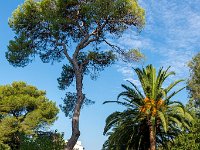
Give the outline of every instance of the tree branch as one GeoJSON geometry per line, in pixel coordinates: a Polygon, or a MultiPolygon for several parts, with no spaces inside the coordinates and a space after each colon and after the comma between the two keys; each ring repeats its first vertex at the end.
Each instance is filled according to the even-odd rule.
{"type": "Polygon", "coordinates": [[[52,41],[56,43],[56,45],[64,47],[63,48],[63,52],[68,60],[69,60],[70,63],[73,63],[73,61],[71,57],[69,55],[67,51],[67,48],[65,43],[58,42],[57,38],[55,41],[52,41]]]}
{"type": "Polygon", "coordinates": [[[118,53],[123,55],[124,54],[125,54],[124,50],[121,50],[123,49],[118,46],[114,45],[107,41],[108,40],[103,39],[104,42],[113,49],[117,51],[115,52],[119,52],[118,53]]]}
{"type": "Polygon", "coordinates": [[[91,34],[86,34],[84,39],[78,44],[75,51],[73,55],[73,59],[75,59],[78,55],[79,51],[84,48],[92,42],[96,41],[100,37],[99,33],[101,32],[108,22],[108,19],[106,19],[104,23],[101,25],[100,24],[96,22],[97,24],[97,26],[95,30],[93,30],[91,34]],[[93,38],[89,40],[89,39],[91,36],[95,36],[95,38],[93,38]]]}
{"type": "Polygon", "coordinates": [[[93,38],[89,40],[85,43],[84,42],[83,48],[84,48],[92,42],[97,41],[99,37],[94,37],[96,38],[93,38]]]}
{"type": "Polygon", "coordinates": [[[73,59],[76,59],[80,50],[84,48],[83,46],[85,42],[87,42],[90,37],[90,34],[87,34],[83,40],[77,45],[75,51],[73,55],[73,59]]]}
{"type": "Polygon", "coordinates": [[[72,59],[69,55],[67,51],[66,45],[63,43],[62,44],[64,51],[64,53],[67,58],[70,62],[72,64],[73,64],[73,60],[72,59]]]}

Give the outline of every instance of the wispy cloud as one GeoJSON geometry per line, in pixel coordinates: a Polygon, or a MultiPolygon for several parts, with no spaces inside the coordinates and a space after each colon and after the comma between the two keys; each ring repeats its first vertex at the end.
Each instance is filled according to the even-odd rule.
{"type": "MultiPolygon", "coordinates": [[[[172,66],[172,70],[176,72],[178,78],[186,78],[188,75],[188,69],[187,64],[189,60],[191,60],[195,53],[200,52],[200,2],[197,0],[192,1],[182,0],[180,1],[168,0],[152,1],[140,0],[140,4],[145,8],[146,12],[146,26],[140,35],[136,35],[134,31],[128,31],[128,33],[123,36],[123,38],[118,41],[118,44],[122,45],[125,47],[132,47],[141,48],[142,52],[146,54],[147,58],[147,63],[152,63],[156,64],[156,66],[172,66]],[[152,59],[148,59],[149,55],[154,56],[153,63],[152,59]]],[[[118,64],[122,66],[120,66],[118,70],[124,75],[124,78],[133,78],[134,81],[135,79],[129,74],[133,73],[132,69],[129,64],[118,64]]]]}
{"type": "Polygon", "coordinates": [[[127,81],[127,80],[133,83],[137,86],[140,86],[140,83],[137,79],[137,77],[135,73],[133,68],[137,67],[136,66],[136,64],[128,63],[126,61],[126,63],[122,61],[121,61],[116,65],[117,71],[121,72],[125,81],[127,81]]]}

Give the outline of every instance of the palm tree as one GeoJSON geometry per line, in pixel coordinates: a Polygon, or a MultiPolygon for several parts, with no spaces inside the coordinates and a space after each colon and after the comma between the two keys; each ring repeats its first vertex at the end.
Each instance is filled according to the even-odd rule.
{"type": "Polygon", "coordinates": [[[174,137],[175,132],[179,132],[185,129],[189,129],[192,120],[192,116],[186,111],[182,103],[175,101],[171,101],[171,98],[179,92],[185,88],[182,88],[176,91],[172,92],[170,91],[178,84],[184,80],[178,80],[170,84],[165,89],[163,86],[164,82],[170,76],[176,74],[173,72],[169,72],[169,67],[164,71],[162,66],[159,70],[156,76],[156,69],[152,65],[148,65],[146,68],[140,69],[138,68],[134,69],[137,75],[140,82],[143,92],[142,94],[135,84],[130,82],[131,86],[123,85],[121,86],[126,90],[118,95],[118,100],[116,101],[107,101],[103,103],[107,103],[114,102],[125,106],[128,108],[123,112],[116,112],[107,117],[104,133],[109,136],[107,143],[105,143],[104,147],[109,147],[109,143],[115,145],[119,148],[121,144],[119,140],[125,140],[124,146],[128,149],[137,149],[133,146],[135,146],[139,149],[143,149],[156,150],[156,144],[164,144],[163,141],[174,137]],[[123,101],[119,100],[120,97],[123,97],[123,101]],[[146,143],[146,147],[144,147],[144,143],[146,143]],[[113,131],[109,132],[112,128],[113,131]]]}

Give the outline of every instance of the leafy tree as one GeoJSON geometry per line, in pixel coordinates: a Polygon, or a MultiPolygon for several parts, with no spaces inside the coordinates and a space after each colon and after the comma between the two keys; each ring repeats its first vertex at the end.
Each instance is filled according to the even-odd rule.
{"type": "MultiPolygon", "coordinates": [[[[166,143],[169,150],[191,150],[189,149],[195,150],[199,150],[200,148],[200,128],[199,123],[200,125],[199,111],[195,111],[198,110],[194,108],[194,104],[193,102],[193,107],[191,107],[191,103],[190,103],[186,105],[186,107],[193,115],[194,119],[192,127],[187,131],[183,131],[179,134],[171,141],[166,143]]],[[[166,150],[166,148],[161,146],[160,148],[159,146],[159,150],[166,150]]]]}
{"type": "MultiPolygon", "coordinates": [[[[196,120],[193,126],[190,130],[189,132],[184,132],[175,137],[175,139],[171,142],[166,143],[168,144],[168,149],[171,150],[199,150],[200,148],[200,130],[199,125],[200,121],[198,120],[196,120]]],[[[165,148],[159,148],[165,150],[167,149],[165,148]]]]}
{"type": "Polygon", "coordinates": [[[191,99],[193,99],[195,102],[196,107],[199,107],[200,105],[200,91],[199,93],[200,89],[200,53],[199,53],[194,57],[193,58],[189,64],[190,70],[190,79],[188,80],[188,84],[187,89],[189,90],[191,99]]]}
{"type": "Polygon", "coordinates": [[[56,132],[43,132],[39,131],[41,132],[37,132],[37,134],[33,136],[29,136],[23,135],[20,137],[21,141],[20,146],[20,150],[63,150],[65,145],[65,142],[63,138],[63,134],[61,134],[55,131],[56,132]]]}
{"type": "Polygon", "coordinates": [[[54,103],[50,101],[45,97],[46,93],[43,91],[37,89],[36,87],[28,85],[23,82],[14,82],[10,85],[0,86],[0,113],[1,117],[0,122],[0,139],[3,143],[9,145],[13,149],[19,149],[20,145],[20,135],[22,134],[29,135],[34,134],[38,130],[52,124],[56,120],[56,116],[58,112],[58,109],[54,103]]]}
{"type": "Polygon", "coordinates": [[[128,52],[114,45],[107,40],[109,36],[120,37],[125,30],[129,27],[136,27],[140,30],[144,25],[144,10],[138,5],[137,0],[42,0],[38,2],[31,0],[27,0],[14,11],[9,21],[10,26],[16,34],[15,39],[10,41],[6,55],[7,58],[10,63],[15,66],[25,66],[32,61],[35,55],[39,55],[42,61],[46,63],[49,62],[59,62],[65,58],[70,62],[68,64],[64,65],[62,74],[58,80],[61,88],[64,89],[70,85],[75,79],[76,91],[75,102],[69,110],[73,111],[72,120],[72,134],[67,144],[66,150],[72,150],[80,135],[79,126],[79,122],[80,110],[85,101],[85,97],[82,90],[83,88],[83,77],[87,74],[91,74],[95,76],[100,71],[111,64],[115,61],[115,56],[112,51],[101,51],[99,46],[102,43],[109,45],[114,50],[115,50],[124,56],[123,58],[130,58],[137,60],[142,56],[136,51],[132,50],[128,52]],[[92,45],[92,48],[88,49],[88,45],[92,45]]]}
{"type": "Polygon", "coordinates": [[[174,72],[168,72],[169,68],[165,70],[161,68],[156,75],[156,69],[152,65],[148,65],[146,68],[140,69],[138,68],[134,69],[137,74],[143,90],[142,94],[134,84],[130,82],[131,86],[123,85],[121,86],[126,90],[118,95],[118,100],[116,101],[107,101],[104,103],[114,102],[125,106],[128,108],[123,112],[116,112],[112,114],[107,118],[104,133],[109,136],[106,146],[107,149],[111,149],[110,147],[111,145],[112,149],[115,144],[119,150],[123,143],[126,149],[144,149],[156,150],[156,144],[164,144],[165,141],[175,137],[174,135],[181,132],[182,130],[190,128],[191,122],[193,119],[191,115],[187,112],[182,103],[175,101],[171,101],[171,98],[184,88],[177,91],[171,92],[174,87],[183,80],[178,80],[172,83],[165,88],[163,86],[164,82],[170,75],[174,75],[174,72]],[[119,100],[120,97],[123,97],[123,101],[119,100]],[[109,132],[111,128],[113,131],[109,132]]]}
{"type": "Polygon", "coordinates": [[[1,142],[0,143],[0,149],[3,150],[10,150],[10,147],[8,145],[1,142]]]}

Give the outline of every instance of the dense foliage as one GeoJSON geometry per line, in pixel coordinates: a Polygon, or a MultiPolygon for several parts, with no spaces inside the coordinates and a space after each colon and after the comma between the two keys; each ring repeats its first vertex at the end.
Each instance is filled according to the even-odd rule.
{"type": "Polygon", "coordinates": [[[200,89],[200,53],[198,53],[198,54],[194,56],[192,60],[191,60],[189,64],[190,70],[190,79],[188,81],[188,89],[190,93],[190,96],[195,102],[196,107],[200,107],[200,91],[199,93],[200,89]]]}
{"type": "Polygon", "coordinates": [[[65,142],[63,138],[63,134],[61,134],[57,132],[40,132],[42,131],[36,133],[36,135],[32,136],[21,135],[23,136],[20,137],[21,141],[20,146],[20,150],[63,150],[65,145],[65,142]]]}
{"type": "MultiPolygon", "coordinates": [[[[193,114],[194,119],[192,127],[191,126],[190,130],[182,131],[181,133],[177,134],[175,138],[169,142],[170,141],[166,141],[165,144],[167,147],[160,146],[158,149],[161,150],[193,150],[199,150],[200,148],[200,125],[199,127],[200,121],[199,116],[196,111],[190,109],[192,108],[190,107],[189,111],[194,113],[193,114]]],[[[188,105],[187,108],[188,110],[188,105]]]]}
{"type": "Polygon", "coordinates": [[[173,141],[174,142],[168,143],[168,149],[171,150],[199,150],[200,148],[200,126],[199,128],[200,121],[198,120],[197,119],[194,125],[190,130],[189,132],[184,132],[178,135],[173,141]]]}
{"type": "Polygon", "coordinates": [[[36,130],[42,129],[50,125],[56,120],[56,116],[58,112],[58,108],[56,107],[55,103],[49,100],[46,96],[45,91],[38,90],[36,87],[27,84],[23,82],[14,82],[10,85],[0,86],[0,117],[1,115],[0,122],[0,141],[5,144],[9,145],[13,149],[19,149],[20,141],[20,135],[30,135],[35,134],[36,130]]]}
{"type": "Polygon", "coordinates": [[[114,102],[125,106],[128,108],[122,112],[116,112],[107,117],[106,124],[104,131],[104,134],[107,134],[108,139],[104,145],[104,149],[136,149],[147,150],[145,149],[155,150],[157,145],[162,145],[167,148],[166,142],[173,139],[177,134],[181,133],[181,131],[188,130],[192,124],[193,117],[188,113],[182,103],[176,101],[172,101],[171,98],[184,88],[171,92],[171,91],[176,85],[183,80],[178,80],[172,83],[165,88],[163,86],[164,82],[170,75],[174,75],[174,72],[169,72],[168,69],[164,70],[161,68],[156,76],[156,70],[151,64],[145,68],[141,69],[135,69],[143,90],[142,94],[135,84],[130,82],[131,86],[123,85],[121,86],[126,90],[119,94],[117,101],[107,101],[104,103],[114,102]],[[120,97],[123,97],[123,101],[119,100],[120,97]]]}
{"type": "MultiPolygon", "coordinates": [[[[77,59],[83,54],[87,56],[87,60],[94,60],[94,57],[90,57],[97,54],[97,56],[104,53],[99,53],[99,48],[95,46],[103,42],[107,43],[106,38],[107,34],[114,34],[119,36],[130,26],[136,26],[141,29],[144,25],[144,10],[138,5],[136,0],[119,0],[115,1],[111,0],[89,0],[91,1],[83,0],[82,1],[76,0],[71,0],[67,1],[63,0],[42,0],[38,2],[31,0],[26,0],[24,4],[20,6],[13,12],[12,16],[9,20],[10,27],[15,31],[16,35],[15,39],[10,41],[6,55],[7,58],[12,65],[17,66],[24,66],[31,62],[35,55],[39,55],[43,62],[61,61],[65,57],[66,53],[72,54],[77,59]],[[94,52],[85,53],[83,50],[80,55],[79,51],[89,45],[90,43],[94,44],[93,48],[94,52]],[[72,43],[76,44],[75,49],[72,43]]],[[[100,64],[100,59],[94,63],[100,64]]]]}

